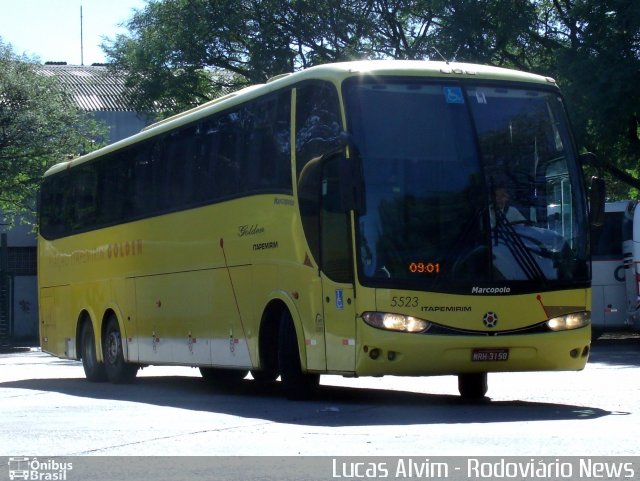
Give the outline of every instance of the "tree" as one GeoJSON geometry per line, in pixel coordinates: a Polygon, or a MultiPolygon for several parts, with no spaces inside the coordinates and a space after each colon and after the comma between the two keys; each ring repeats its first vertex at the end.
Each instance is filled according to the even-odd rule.
{"type": "MultiPolygon", "coordinates": [[[[621,0],[576,0],[571,2],[558,0],[538,1],[540,43],[547,47],[548,61],[546,71],[557,78],[564,91],[571,114],[579,145],[598,154],[605,161],[611,163],[635,176],[640,178],[640,92],[637,87],[640,76],[640,3],[621,0]]],[[[623,198],[629,196],[629,187],[612,179],[608,188],[611,197],[623,198]]]]}
{"type": "Polygon", "coordinates": [[[79,112],[71,100],[67,99],[54,80],[37,74],[31,59],[15,55],[9,45],[5,45],[0,38],[0,209],[7,220],[11,220],[15,214],[34,210],[36,194],[44,172],[50,166],[86,149],[102,131],[95,122],[79,112]]]}
{"type": "Polygon", "coordinates": [[[114,67],[128,72],[129,86],[140,91],[138,110],[163,110],[168,114],[194,106],[243,85],[262,82],[275,75],[323,63],[365,58],[428,59],[439,49],[451,58],[457,56],[502,64],[520,55],[517,42],[520,31],[536,14],[527,0],[444,1],[440,0],[251,0],[155,0],[134,14],[125,24],[130,33],[105,41],[103,48],[114,67]]]}
{"type": "Polygon", "coordinates": [[[129,86],[140,92],[138,109],[149,111],[163,110],[168,114],[200,104],[232,89],[236,89],[244,85],[263,82],[272,76],[315,64],[344,59],[361,50],[358,40],[362,30],[356,16],[369,2],[346,0],[311,1],[245,0],[173,0],[149,2],[144,9],[136,12],[125,24],[129,32],[103,44],[103,48],[114,67],[128,72],[129,86]]]}
{"type": "Polygon", "coordinates": [[[601,157],[640,176],[637,159],[640,154],[640,92],[636,87],[640,70],[640,3],[626,0],[324,0],[149,0],[148,4],[126,23],[129,33],[117,37],[103,46],[114,67],[128,71],[130,85],[140,92],[141,109],[161,106],[168,114],[196,105],[242,85],[263,82],[271,76],[323,63],[363,58],[427,59],[441,58],[510,67],[553,76],[562,87],[575,125],[579,145],[595,152],[601,157]]]}

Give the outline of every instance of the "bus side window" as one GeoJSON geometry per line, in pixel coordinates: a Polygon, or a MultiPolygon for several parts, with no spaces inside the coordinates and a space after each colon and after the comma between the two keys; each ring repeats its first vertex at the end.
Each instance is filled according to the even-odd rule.
{"type": "Polygon", "coordinates": [[[325,153],[339,136],[341,131],[341,118],[338,97],[335,87],[328,83],[324,82],[305,85],[297,89],[296,135],[295,139],[296,153],[296,169],[299,183],[301,174],[307,163],[325,153]]]}
{"type": "Polygon", "coordinates": [[[321,234],[321,267],[324,273],[333,281],[347,283],[353,282],[353,263],[351,253],[351,230],[350,213],[344,211],[341,205],[340,180],[340,163],[342,159],[342,155],[337,155],[323,163],[322,194],[322,205],[320,222],[321,234]]]}
{"type": "Polygon", "coordinates": [[[291,91],[287,90],[279,94],[277,105],[277,111],[273,124],[272,139],[275,150],[275,166],[273,174],[273,186],[278,189],[282,189],[292,194],[291,157],[291,91]]]}
{"type": "Polygon", "coordinates": [[[291,191],[290,146],[290,91],[285,91],[262,99],[250,105],[252,123],[249,130],[249,137],[246,143],[247,147],[246,157],[248,161],[248,190],[257,190],[272,189],[291,191]]]}
{"type": "Polygon", "coordinates": [[[151,148],[145,148],[143,143],[142,148],[133,148],[125,152],[125,154],[133,164],[133,188],[132,211],[134,217],[143,217],[153,212],[155,205],[154,183],[153,178],[154,174],[152,154],[150,155],[151,148]]]}
{"type": "Polygon", "coordinates": [[[304,232],[311,252],[317,263],[321,265],[320,246],[320,222],[321,200],[323,184],[322,157],[341,132],[340,113],[338,97],[334,86],[325,82],[307,84],[297,88],[296,95],[296,129],[295,136],[297,185],[298,191],[298,200],[304,232]]]}
{"type": "Polygon", "coordinates": [[[70,230],[73,213],[73,200],[70,194],[71,190],[71,177],[68,171],[60,174],[53,180],[46,178],[43,183],[40,200],[40,228],[41,232],[45,238],[56,238],[67,234],[70,230]]]}
{"type": "Polygon", "coordinates": [[[74,220],[72,230],[79,231],[93,227],[96,221],[97,211],[97,178],[95,169],[90,165],[77,168],[73,175],[73,193],[72,195],[75,199],[74,220]]]}
{"type": "Polygon", "coordinates": [[[198,203],[215,199],[216,195],[214,188],[215,181],[214,176],[214,171],[215,167],[214,162],[219,149],[220,137],[217,127],[217,123],[215,119],[209,119],[199,125],[198,132],[196,136],[195,155],[193,173],[193,200],[198,203]]]}
{"type": "Polygon", "coordinates": [[[240,191],[241,169],[241,163],[238,154],[242,144],[241,131],[241,114],[237,111],[227,112],[217,119],[219,136],[219,149],[214,153],[215,157],[214,163],[215,165],[214,177],[215,185],[214,189],[216,198],[221,199],[235,195],[240,191]]]}
{"type": "Polygon", "coordinates": [[[129,195],[130,183],[130,167],[124,154],[115,154],[109,158],[109,162],[103,162],[98,165],[97,170],[99,180],[98,193],[98,217],[96,221],[97,225],[105,225],[115,222],[119,222],[131,215],[131,196],[129,195]]]}
{"type": "Polygon", "coordinates": [[[186,128],[168,135],[165,139],[165,145],[162,150],[160,163],[164,166],[161,170],[162,174],[162,178],[160,191],[163,193],[157,198],[161,203],[159,206],[161,210],[172,210],[179,209],[188,204],[187,194],[188,188],[188,179],[192,174],[192,170],[191,165],[193,128],[186,128]]]}

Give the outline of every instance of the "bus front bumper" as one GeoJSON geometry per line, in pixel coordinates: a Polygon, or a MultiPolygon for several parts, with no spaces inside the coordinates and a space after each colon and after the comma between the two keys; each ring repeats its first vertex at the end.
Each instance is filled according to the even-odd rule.
{"type": "Polygon", "coordinates": [[[392,375],[405,375],[409,376],[451,374],[474,372],[502,372],[582,370],[586,365],[590,350],[591,330],[589,326],[573,330],[546,333],[496,336],[437,335],[413,334],[380,330],[360,323],[358,329],[359,349],[356,355],[356,375],[363,376],[392,375]]]}

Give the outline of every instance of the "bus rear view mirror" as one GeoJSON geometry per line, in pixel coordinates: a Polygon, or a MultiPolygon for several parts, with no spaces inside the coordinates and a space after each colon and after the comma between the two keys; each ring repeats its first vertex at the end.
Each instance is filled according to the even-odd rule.
{"type": "Polygon", "coordinates": [[[343,156],[340,160],[340,191],[342,208],[346,212],[353,210],[358,213],[364,214],[364,198],[362,172],[359,157],[355,155],[350,158],[343,156]]]}
{"type": "Polygon", "coordinates": [[[591,152],[586,152],[579,155],[578,160],[582,166],[591,166],[597,168],[603,167],[601,162],[600,158],[591,152]]]}
{"type": "Polygon", "coordinates": [[[594,227],[600,227],[604,225],[605,219],[605,183],[603,178],[593,176],[591,180],[590,193],[590,224],[594,227]]]}
{"type": "Polygon", "coordinates": [[[348,212],[352,210],[360,214],[364,214],[364,183],[362,171],[361,158],[357,147],[353,141],[351,134],[343,130],[338,137],[342,148],[348,148],[349,155],[348,158],[343,150],[339,167],[341,204],[344,212],[348,212]]]}

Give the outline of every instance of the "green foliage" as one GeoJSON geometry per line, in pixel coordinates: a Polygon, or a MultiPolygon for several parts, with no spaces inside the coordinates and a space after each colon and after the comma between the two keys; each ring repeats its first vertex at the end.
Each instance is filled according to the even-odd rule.
{"type": "MultiPolygon", "coordinates": [[[[571,2],[545,0],[537,2],[541,20],[539,30],[544,33],[544,43],[547,51],[546,71],[557,78],[565,94],[576,132],[578,143],[583,149],[595,152],[605,161],[611,163],[639,178],[640,136],[638,120],[640,113],[640,93],[636,86],[639,79],[640,65],[640,3],[621,0],[578,0],[571,2]]],[[[625,198],[633,194],[628,186],[612,178],[608,183],[608,196],[613,199],[625,198]]]]}
{"type": "MultiPolygon", "coordinates": [[[[169,114],[198,104],[249,83],[263,82],[271,76],[323,63],[362,58],[437,59],[443,58],[517,68],[555,77],[564,90],[576,131],[579,146],[636,175],[640,175],[638,160],[640,152],[640,92],[637,88],[640,69],[640,2],[624,0],[211,0],[149,0],[145,8],[135,13],[126,25],[130,32],[105,43],[104,48],[115,67],[128,71],[130,84],[144,94],[139,97],[140,110],[162,110],[169,114]]],[[[614,195],[627,196],[624,186],[617,186],[614,195]]]]}
{"type": "Polygon", "coordinates": [[[94,139],[102,132],[94,121],[81,114],[60,89],[55,80],[37,74],[33,63],[27,58],[15,56],[10,47],[2,43],[0,38],[0,208],[5,220],[11,220],[13,215],[34,209],[36,194],[44,171],[52,165],[91,147],[90,139],[94,139]]]}
{"type": "Polygon", "coordinates": [[[245,0],[153,0],[124,23],[130,32],[105,42],[103,48],[114,66],[127,72],[130,85],[143,94],[138,99],[138,110],[161,110],[169,114],[189,108],[246,84],[262,82],[275,75],[319,64],[362,58],[424,59],[435,56],[438,48],[448,57],[500,64],[517,63],[521,66],[528,65],[518,41],[521,32],[535,17],[534,9],[524,0],[497,1],[493,0],[447,2],[441,0],[245,0]]]}

